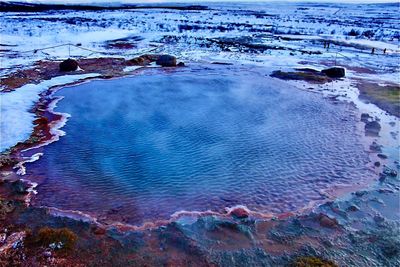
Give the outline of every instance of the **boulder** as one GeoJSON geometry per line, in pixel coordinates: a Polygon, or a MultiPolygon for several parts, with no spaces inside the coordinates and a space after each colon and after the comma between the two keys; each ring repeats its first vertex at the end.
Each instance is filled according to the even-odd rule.
{"type": "Polygon", "coordinates": [[[361,121],[365,123],[366,123],[373,118],[367,113],[362,113],[361,116],[361,121]]]}
{"type": "Polygon", "coordinates": [[[325,75],[331,78],[340,78],[345,77],[345,69],[341,67],[333,67],[331,68],[325,69],[320,72],[325,75]]]}
{"type": "Polygon", "coordinates": [[[249,212],[246,209],[239,207],[234,209],[230,212],[230,216],[231,215],[236,218],[241,219],[246,218],[249,216],[249,212]]]}
{"type": "Polygon", "coordinates": [[[72,59],[68,58],[70,59],[65,60],[59,64],[59,67],[60,71],[76,71],[78,68],[78,62],[76,60],[72,59]]]}
{"type": "Polygon", "coordinates": [[[379,153],[380,154],[377,154],[378,157],[382,159],[386,159],[389,157],[387,155],[379,153]]]}
{"type": "Polygon", "coordinates": [[[331,218],[324,214],[320,214],[319,217],[319,222],[321,226],[329,228],[335,228],[339,226],[338,222],[335,218],[331,218]]]}
{"type": "Polygon", "coordinates": [[[177,64],[176,57],[169,55],[162,55],[156,60],[156,64],[159,65],[161,65],[163,67],[175,67],[177,64]]]}
{"type": "Polygon", "coordinates": [[[381,129],[379,122],[375,121],[370,121],[372,122],[367,122],[365,125],[365,132],[367,136],[378,136],[381,129]]]}
{"type": "Polygon", "coordinates": [[[144,66],[148,64],[149,62],[142,57],[137,57],[127,61],[127,65],[131,66],[132,65],[136,66],[136,65],[140,66],[144,66]]]}

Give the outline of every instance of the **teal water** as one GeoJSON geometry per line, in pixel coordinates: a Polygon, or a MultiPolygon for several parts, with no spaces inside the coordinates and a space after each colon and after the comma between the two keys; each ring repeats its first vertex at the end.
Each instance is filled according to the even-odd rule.
{"type": "Polygon", "coordinates": [[[66,133],[60,140],[47,146],[41,159],[28,165],[28,175],[42,181],[34,204],[92,213],[102,219],[123,221],[135,224],[168,218],[176,211],[223,211],[225,207],[244,205],[256,211],[277,213],[298,210],[313,201],[324,200],[320,192],[335,185],[350,185],[360,181],[370,174],[366,168],[367,158],[356,131],[357,119],[348,105],[336,105],[316,94],[299,90],[267,76],[261,71],[248,71],[244,69],[214,67],[206,69],[190,69],[168,72],[151,70],[135,77],[95,81],[62,89],[55,94],[63,97],[55,111],[72,115],[63,129],[66,133]]]}

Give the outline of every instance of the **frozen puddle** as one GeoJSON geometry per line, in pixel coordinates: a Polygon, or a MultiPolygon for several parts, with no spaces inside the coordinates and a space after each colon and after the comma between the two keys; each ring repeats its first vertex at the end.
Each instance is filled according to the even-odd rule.
{"type": "Polygon", "coordinates": [[[299,210],[313,202],[324,200],[321,191],[330,189],[335,185],[352,185],[372,175],[365,165],[368,159],[356,129],[358,118],[350,106],[343,104],[336,105],[318,95],[289,87],[282,82],[268,77],[263,71],[236,69],[227,70],[221,66],[194,71],[188,68],[165,73],[161,70],[147,70],[141,76],[91,82],[62,89],[55,94],[63,97],[55,111],[72,115],[64,128],[66,135],[44,149],[44,156],[36,162],[27,164],[27,176],[41,183],[34,203],[66,210],[76,210],[96,215],[101,219],[121,221],[135,224],[167,218],[179,211],[223,211],[225,207],[244,205],[257,212],[276,213],[299,210]]]}

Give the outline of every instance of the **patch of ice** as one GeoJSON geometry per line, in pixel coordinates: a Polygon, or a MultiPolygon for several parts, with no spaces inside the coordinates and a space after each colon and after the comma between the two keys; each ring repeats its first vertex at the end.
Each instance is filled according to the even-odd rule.
{"type": "Polygon", "coordinates": [[[141,68],[144,66],[129,66],[127,67],[126,67],[122,70],[125,72],[130,72],[141,68]]]}
{"type": "Polygon", "coordinates": [[[3,151],[11,147],[19,142],[22,142],[29,138],[33,128],[33,120],[35,119],[35,115],[30,110],[34,104],[40,98],[39,94],[51,87],[65,84],[77,81],[81,79],[89,78],[99,76],[99,74],[91,73],[92,74],[71,75],[58,77],[44,81],[38,84],[28,84],[19,88],[14,91],[0,94],[0,151],[3,151]]]}

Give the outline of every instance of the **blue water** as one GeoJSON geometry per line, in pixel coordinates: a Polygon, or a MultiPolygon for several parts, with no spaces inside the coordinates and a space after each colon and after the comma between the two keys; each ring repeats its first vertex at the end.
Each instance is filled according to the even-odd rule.
{"type": "Polygon", "coordinates": [[[365,167],[367,157],[356,133],[356,120],[350,107],[345,105],[336,105],[319,95],[287,86],[282,82],[269,77],[260,70],[249,71],[244,69],[214,67],[206,69],[182,69],[170,72],[151,70],[135,77],[97,81],[62,89],[56,94],[65,98],[59,102],[56,111],[72,115],[63,129],[66,133],[59,141],[46,147],[42,159],[28,166],[28,175],[42,180],[35,203],[70,210],[78,210],[94,214],[101,219],[124,221],[137,224],[158,219],[165,219],[177,211],[221,211],[226,207],[241,204],[258,211],[275,213],[298,210],[312,201],[323,199],[319,191],[340,184],[350,185],[365,178],[369,173],[365,167]]]}

